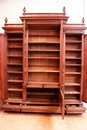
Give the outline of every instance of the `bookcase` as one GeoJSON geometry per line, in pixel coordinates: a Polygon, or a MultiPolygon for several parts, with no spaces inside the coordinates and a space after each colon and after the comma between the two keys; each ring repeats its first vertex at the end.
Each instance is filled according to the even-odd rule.
{"type": "Polygon", "coordinates": [[[7,31],[7,48],[6,52],[7,50],[6,62],[7,66],[6,64],[7,68],[6,66],[7,74],[6,78],[7,80],[6,85],[5,87],[7,91],[6,90],[5,97],[6,98],[5,102],[15,102],[17,103],[22,101],[23,96],[22,92],[23,94],[23,87],[22,89],[23,79],[23,71],[22,73],[23,69],[23,33],[22,31],[23,25],[17,25],[19,24],[15,25],[11,24],[12,25],[5,25],[7,26],[3,28],[5,29],[6,27],[7,31]]]}
{"type": "MultiPolygon", "coordinates": [[[[24,9],[23,16],[20,17],[22,24],[8,24],[6,18],[5,23],[3,29],[5,30],[6,40],[6,47],[5,52],[6,50],[5,61],[6,69],[5,74],[6,76],[4,84],[4,89],[2,92],[4,96],[2,108],[5,111],[30,112],[51,113],[61,113],[63,119],[65,113],[70,114],[80,114],[86,111],[83,106],[82,99],[83,94],[84,66],[84,31],[86,28],[83,20],[83,24],[67,24],[68,17],[65,12],[65,8],[63,8],[63,13],[25,13],[25,7],[24,9]]],[[[3,70],[4,72],[4,67],[3,70]]]]}

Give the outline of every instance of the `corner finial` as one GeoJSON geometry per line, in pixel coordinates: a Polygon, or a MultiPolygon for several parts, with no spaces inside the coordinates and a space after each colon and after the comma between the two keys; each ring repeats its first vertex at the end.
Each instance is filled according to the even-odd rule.
{"type": "Polygon", "coordinates": [[[24,6],[23,11],[24,14],[26,12],[26,8],[24,6]]]}
{"type": "Polygon", "coordinates": [[[85,20],[83,16],[82,20],[82,24],[84,24],[85,20]]]}
{"type": "Polygon", "coordinates": [[[66,9],[64,5],[63,9],[63,13],[65,13],[66,9]]]}
{"type": "Polygon", "coordinates": [[[5,20],[5,24],[7,24],[8,20],[6,16],[5,20]]]}

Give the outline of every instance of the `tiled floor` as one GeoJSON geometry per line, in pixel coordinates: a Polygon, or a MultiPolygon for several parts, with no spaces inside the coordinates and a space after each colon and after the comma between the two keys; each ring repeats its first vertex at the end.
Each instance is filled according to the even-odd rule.
{"type": "Polygon", "coordinates": [[[2,111],[0,111],[0,130],[87,130],[87,109],[86,112],[84,114],[80,115],[65,115],[65,117],[63,121],[62,118],[60,114],[31,114],[27,113],[29,114],[17,113],[6,113],[2,111]]]}

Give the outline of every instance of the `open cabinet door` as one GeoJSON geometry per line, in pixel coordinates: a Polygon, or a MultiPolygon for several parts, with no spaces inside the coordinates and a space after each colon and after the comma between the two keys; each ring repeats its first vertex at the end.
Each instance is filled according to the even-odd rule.
{"type": "Polygon", "coordinates": [[[87,33],[84,38],[84,74],[83,87],[83,98],[82,96],[83,102],[87,102],[87,33]]]}

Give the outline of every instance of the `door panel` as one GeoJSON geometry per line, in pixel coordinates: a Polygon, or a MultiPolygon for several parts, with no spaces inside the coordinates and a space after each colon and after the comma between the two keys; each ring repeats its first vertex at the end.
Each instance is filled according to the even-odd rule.
{"type": "Polygon", "coordinates": [[[87,102],[87,35],[86,33],[84,40],[84,74],[83,87],[83,97],[82,98],[84,102],[87,102]]]}
{"type": "Polygon", "coordinates": [[[6,38],[4,34],[0,34],[0,104],[4,99],[5,101],[5,94],[6,80],[6,38]]]}

